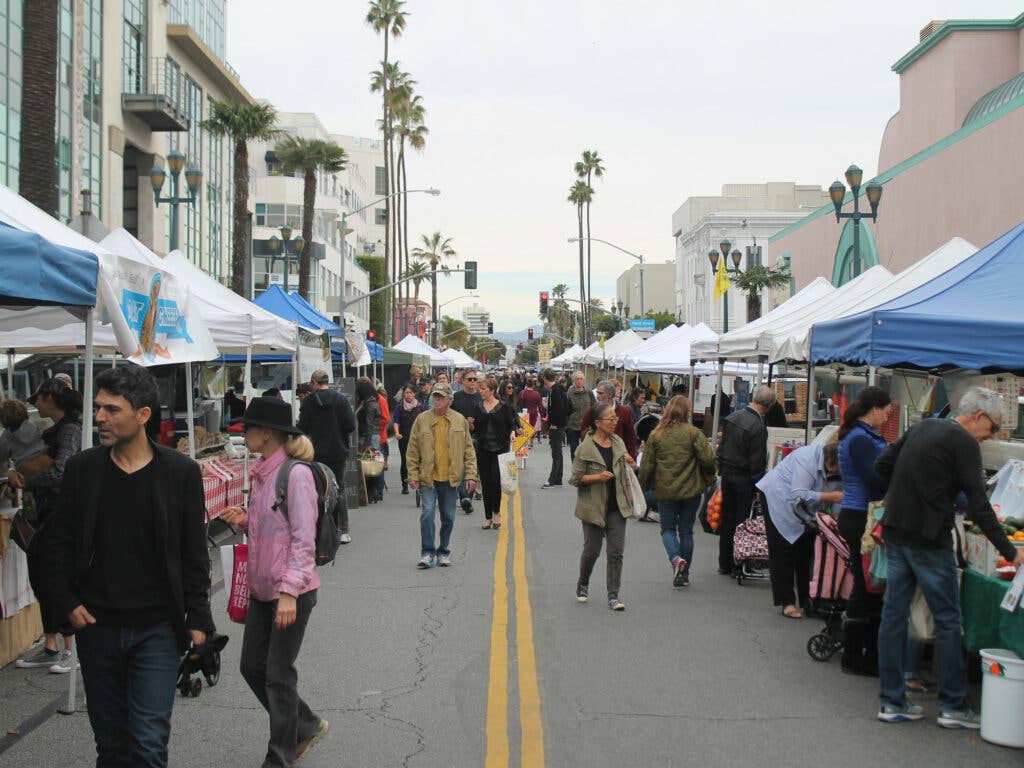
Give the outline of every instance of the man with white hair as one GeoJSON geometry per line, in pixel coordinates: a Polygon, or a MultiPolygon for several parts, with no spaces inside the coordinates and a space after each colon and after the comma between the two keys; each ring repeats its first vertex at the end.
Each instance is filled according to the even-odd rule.
{"type": "Polygon", "coordinates": [[[1024,565],[1024,549],[1018,549],[1008,540],[987,498],[982,467],[980,443],[997,435],[1001,425],[1003,400],[998,393],[975,386],[962,394],[954,420],[928,419],[916,425],[878,457],[874,469],[889,483],[883,523],[887,560],[887,582],[878,641],[880,688],[879,721],[894,722],[923,719],[923,708],[906,700],[903,660],[912,598],[919,585],[934,618],[936,663],[939,679],[937,724],[946,728],[980,729],[980,717],[968,707],[968,689],[964,666],[957,566],[953,548],[954,501],[961,492],[968,498],[968,515],[1004,557],[1019,566],[1024,565]]]}

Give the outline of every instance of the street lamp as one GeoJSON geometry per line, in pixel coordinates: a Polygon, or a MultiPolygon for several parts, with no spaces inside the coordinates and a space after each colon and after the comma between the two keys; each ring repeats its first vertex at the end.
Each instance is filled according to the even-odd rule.
{"type": "Polygon", "coordinates": [[[172,150],[167,157],[167,163],[172,179],[171,197],[161,197],[160,193],[164,185],[167,175],[163,168],[154,165],[149,174],[156,208],[161,203],[168,203],[171,207],[170,224],[170,251],[178,249],[178,229],[179,215],[178,208],[181,203],[186,203],[194,205],[201,186],[203,174],[199,168],[193,166],[185,170],[186,185],[190,194],[184,197],[179,195],[179,184],[180,176],[186,164],[186,156],[178,150],[172,150]]]}
{"type": "Polygon", "coordinates": [[[405,190],[399,192],[395,192],[381,198],[350,212],[343,211],[339,225],[341,261],[340,270],[339,324],[344,331],[346,327],[345,313],[346,307],[346,283],[345,278],[346,264],[345,241],[347,234],[351,232],[347,227],[347,216],[357,214],[391,198],[404,194],[421,192],[434,196],[438,196],[442,193],[436,188],[405,190]]]}
{"type": "Polygon", "coordinates": [[[837,180],[829,187],[829,195],[834,207],[837,223],[844,219],[852,219],[854,224],[853,263],[854,278],[861,274],[860,242],[860,222],[863,217],[869,216],[873,221],[877,221],[877,212],[882,194],[882,185],[876,181],[869,182],[864,189],[870,208],[870,213],[860,213],[859,208],[859,197],[863,176],[863,170],[856,165],[852,165],[845,171],[845,178],[853,194],[854,212],[841,212],[846,194],[846,188],[843,183],[837,180]]]}
{"type": "MultiPolygon", "coordinates": [[[[587,241],[599,242],[609,246],[638,260],[640,265],[640,277],[639,281],[640,297],[640,315],[645,316],[644,276],[644,256],[641,254],[634,253],[606,240],[598,238],[589,237],[583,239],[587,241]]],[[[567,239],[569,243],[578,243],[580,238],[571,237],[567,239]]]]}
{"type": "Polygon", "coordinates": [[[279,229],[281,234],[280,240],[276,235],[270,237],[268,243],[272,256],[271,260],[270,273],[273,273],[277,250],[282,247],[284,264],[283,275],[284,292],[288,293],[289,281],[289,259],[298,257],[304,246],[304,240],[300,234],[292,240],[292,227],[287,223],[279,229]],[[292,257],[288,252],[288,242],[294,242],[295,253],[292,257]]]}

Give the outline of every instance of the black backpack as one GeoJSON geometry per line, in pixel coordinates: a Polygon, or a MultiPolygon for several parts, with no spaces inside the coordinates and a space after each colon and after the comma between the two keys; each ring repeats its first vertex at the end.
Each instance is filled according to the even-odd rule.
{"type": "Polygon", "coordinates": [[[336,523],[339,505],[342,501],[339,487],[333,471],[322,463],[288,459],[280,468],[276,478],[275,486],[276,499],[273,509],[280,511],[284,517],[288,519],[287,498],[288,481],[291,469],[296,466],[307,466],[311,471],[314,479],[317,495],[317,513],[315,537],[315,565],[322,566],[334,562],[340,543],[340,535],[336,523]]]}

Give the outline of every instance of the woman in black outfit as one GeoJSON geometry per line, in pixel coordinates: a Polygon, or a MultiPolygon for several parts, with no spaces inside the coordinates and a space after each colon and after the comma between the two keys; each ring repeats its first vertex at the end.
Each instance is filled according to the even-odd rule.
{"type": "Polygon", "coordinates": [[[477,449],[477,464],[481,482],[485,516],[484,529],[500,528],[500,505],[502,492],[498,456],[508,451],[510,441],[514,435],[518,418],[508,403],[497,398],[498,383],[493,379],[484,379],[481,383],[482,401],[475,412],[473,428],[477,449]]]}
{"type": "MultiPolygon", "coordinates": [[[[367,377],[360,377],[356,382],[356,397],[358,404],[355,412],[357,423],[358,444],[360,454],[380,449],[380,411],[376,390],[372,381],[367,377]]],[[[367,485],[368,500],[372,503],[383,500],[383,489],[384,477],[382,472],[377,478],[368,478],[367,485]]]]}
{"type": "Polygon", "coordinates": [[[402,400],[393,408],[392,423],[395,436],[398,442],[401,459],[400,475],[402,488],[401,493],[407,495],[408,489],[406,455],[409,437],[413,423],[419,414],[426,410],[425,405],[418,400],[416,388],[413,384],[407,384],[402,392],[402,400]]]}

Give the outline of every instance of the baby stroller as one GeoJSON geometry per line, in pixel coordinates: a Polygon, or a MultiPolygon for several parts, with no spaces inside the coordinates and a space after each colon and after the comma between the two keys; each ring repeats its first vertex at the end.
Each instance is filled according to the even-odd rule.
{"type": "Polygon", "coordinates": [[[179,664],[178,672],[177,687],[183,696],[198,697],[202,691],[203,685],[200,674],[204,677],[208,686],[213,687],[218,683],[221,666],[221,652],[228,642],[228,636],[211,633],[203,645],[191,647],[186,651],[179,664]]]}
{"type": "Polygon", "coordinates": [[[848,545],[840,533],[836,519],[826,512],[818,511],[815,516],[817,527],[817,536],[814,549],[814,562],[810,588],[810,595],[815,612],[826,621],[821,631],[810,638],[807,644],[807,651],[813,660],[824,662],[843,649],[843,614],[853,586],[852,562],[848,545]]]}
{"type": "Polygon", "coordinates": [[[735,564],[739,566],[734,572],[738,585],[742,585],[745,579],[765,579],[768,566],[768,547],[764,511],[760,493],[756,493],[754,498],[748,519],[738,524],[735,531],[733,554],[735,564]]]}

